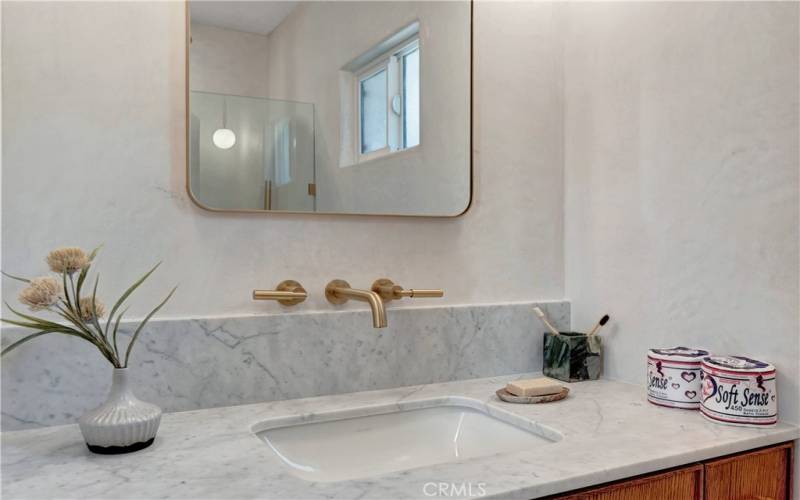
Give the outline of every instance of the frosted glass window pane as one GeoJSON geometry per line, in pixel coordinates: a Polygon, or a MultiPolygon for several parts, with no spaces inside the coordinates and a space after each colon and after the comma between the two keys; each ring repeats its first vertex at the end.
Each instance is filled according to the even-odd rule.
{"type": "Polygon", "coordinates": [[[405,147],[408,148],[418,145],[420,141],[420,90],[419,67],[419,49],[414,50],[403,57],[403,69],[404,109],[404,122],[403,126],[404,140],[405,147]]]}
{"type": "Polygon", "coordinates": [[[367,153],[387,147],[387,73],[385,69],[361,81],[360,86],[361,110],[361,153],[367,153]]]}

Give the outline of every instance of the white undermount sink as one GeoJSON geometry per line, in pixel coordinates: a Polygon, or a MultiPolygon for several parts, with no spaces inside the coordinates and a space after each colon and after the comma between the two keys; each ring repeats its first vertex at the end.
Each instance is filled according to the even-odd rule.
{"type": "Polygon", "coordinates": [[[493,410],[490,416],[478,401],[464,398],[445,398],[413,403],[412,408],[400,409],[397,405],[340,411],[313,416],[311,423],[299,417],[290,417],[262,422],[252,429],[277,455],[295,476],[311,481],[330,482],[364,478],[397,471],[472,458],[525,450],[534,450],[560,439],[561,435],[556,431],[509,413],[493,410]]]}

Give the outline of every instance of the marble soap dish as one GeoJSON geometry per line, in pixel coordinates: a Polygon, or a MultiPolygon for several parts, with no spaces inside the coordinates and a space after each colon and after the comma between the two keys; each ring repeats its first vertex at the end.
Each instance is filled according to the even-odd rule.
{"type": "Polygon", "coordinates": [[[501,400],[509,403],[532,404],[544,403],[557,401],[566,398],[569,392],[569,388],[565,387],[562,387],[560,393],[537,396],[517,396],[509,392],[504,388],[498,389],[496,392],[497,397],[501,400]]]}

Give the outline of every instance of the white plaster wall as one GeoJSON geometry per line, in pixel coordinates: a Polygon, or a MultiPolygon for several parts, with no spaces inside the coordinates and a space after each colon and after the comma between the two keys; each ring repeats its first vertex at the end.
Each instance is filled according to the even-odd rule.
{"type": "Polygon", "coordinates": [[[615,319],[604,335],[606,343],[605,374],[610,378],[644,384],[644,354],[649,347],[700,346],[717,353],[746,355],[773,363],[778,367],[780,412],[784,420],[799,422],[798,269],[798,55],[798,3],[677,3],[571,4],[567,5],[565,51],[566,281],[574,328],[587,328],[607,311],[615,319]]]}
{"type": "Polygon", "coordinates": [[[315,103],[316,132],[315,157],[317,191],[317,210],[335,212],[457,215],[465,209],[469,202],[470,110],[469,26],[470,6],[468,2],[308,2],[300,4],[269,36],[268,92],[271,98],[315,103]],[[340,76],[342,68],[415,20],[420,22],[421,141],[418,147],[360,164],[340,167],[342,123],[345,118],[353,116],[353,110],[341,105],[341,94],[351,92],[352,80],[346,82],[340,76]]]}
{"type": "Polygon", "coordinates": [[[200,24],[192,23],[191,29],[192,43],[190,53],[190,70],[192,76],[190,86],[192,90],[253,97],[267,97],[268,40],[266,36],[200,24]]]}
{"type": "MultiPolygon", "coordinates": [[[[366,288],[375,278],[386,275],[409,287],[443,287],[447,296],[424,304],[490,303],[563,297],[563,192],[561,159],[560,90],[556,39],[550,4],[478,3],[475,7],[475,130],[474,153],[476,192],[470,212],[457,219],[216,214],[200,210],[185,195],[184,110],[184,11],[182,2],[93,3],[89,2],[3,2],[3,103],[2,269],[29,276],[43,272],[45,251],[58,245],[106,243],[97,265],[101,272],[101,296],[112,299],[154,262],[163,259],[164,264],[133,300],[132,317],[140,315],[174,283],[181,283],[177,295],[163,310],[163,316],[198,316],[282,310],[277,304],[250,301],[251,290],[290,278],[302,281],[312,296],[295,310],[331,309],[321,293],[328,280],[339,277],[366,288]],[[506,57],[526,63],[509,66],[501,60],[506,57]]],[[[12,299],[19,287],[4,280],[3,294],[12,299]]],[[[389,307],[411,307],[409,299],[389,307]]]]}

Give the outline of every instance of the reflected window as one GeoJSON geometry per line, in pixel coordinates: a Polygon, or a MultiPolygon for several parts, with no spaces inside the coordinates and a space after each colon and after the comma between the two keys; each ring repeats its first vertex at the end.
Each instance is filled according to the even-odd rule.
{"type": "Polygon", "coordinates": [[[388,119],[387,90],[387,70],[384,68],[360,80],[360,119],[361,125],[360,129],[361,153],[365,154],[380,150],[387,146],[387,123],[388,119]]]}
{"type": "Polygon", "coordinates": [[[357,73],[358,112],[357,129],[359,162],[390,153],[404,150],[420,144],[420,49],[418,37],[396,46],[363,66],[357,73]]]}
{"type": "Polygon", "coordinates": [[[419,60],[419,47],[417,46],[403,56],[403,93],[402,97],[403,107],[403,147],[408,148],[418,145],[420,141],[420,95],[419,60]]]}

